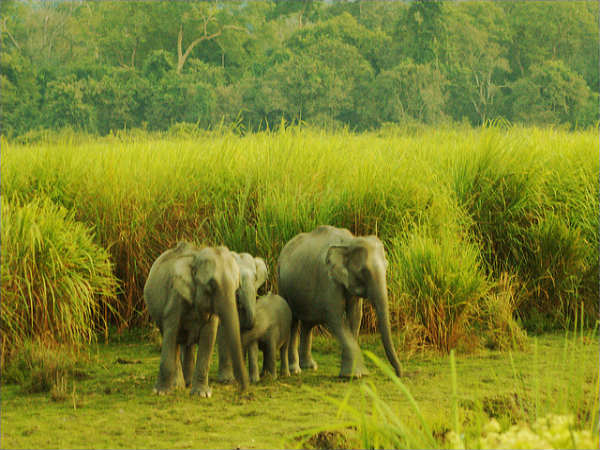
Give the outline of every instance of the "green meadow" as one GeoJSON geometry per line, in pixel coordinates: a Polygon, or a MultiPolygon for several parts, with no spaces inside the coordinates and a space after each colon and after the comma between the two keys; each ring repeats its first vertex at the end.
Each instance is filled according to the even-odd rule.
{"type": "MultiPolygon", "coordinates": [[[[2,142],[1,316],[2,348],[2,448],[166,448],[236,448],[311,447],[315,448],[514,447],[597,448],[598,444],[598,132],[497,126],[388,128],[361,134],[294,127],[243,135],[227,130],[204,132],[183,126],[164,132],[129,131],[98,137],[69,132],[32,135],[2,142]],[[277,290],[274,268],[283,245],[299,232],[311,230],[322,223],[347,228],[356,234],[376,234],[384,243],[389,261],[388,284],[393,332],[405,373],[398,381],[368,357],[371,376],[345,383],[336,377],[341,351],[324,329],[314,344],[319,370],[280,380],[265,380],[240,396],[235,387],[214,384],[212,399],[193,399],[183,389],[161,398],[151,393],[158,366],[159,339],[149,324],[141,293],[150,265],[161,252],[184,239],[203,245],[221,245],[263,257],[271,270],[267,289],[277,290]]],[[[362,349],[383,356],[373,312],[366,305],[361,338],[362,349]]]]}
{"type": "MultiPolygon", "coordinates": [[[[139,332],[87,348],[74,363],[53,363],[44,357],[49,366],[63,368],[50,392],[30,392],[36,384],[2,384],[2,448],[430,448],[476,448],[598,448],[598,398],[597,335],[588,333],[549,334],[533,339],[527,351],[505,352],[487,349],[477,353],[457,356],[455,366],[456,392],[453,396],[451,363],[449,357],[427,352],[402,358],[403,374],[400,380],[410,396],[368,358],[367,365],[372,374],[361,380],[343,381],[338,378],[340,349],[334,340],[320,336],[315,337],[314,355],[320,369],[277,380],[262,380],[241,396],[235,386],[213,383],[213,397],[200,400],[182,389],[160,397],[152,394],[160,355],[158,342],[152,334],[139,332]],[[545,419],[556,422],[550,430],[535,432],[524,426],[545,419]],[[493,420],[497,422],[503,440],[494,447],[493,420]],[[455,432],[453,410],[458,418],[458,433],[455,432]]],[[[387,365],[379,339],[374,335],[361,337],[361,348],[374,352],[387,365]]],[[[212,376],[216,378],[216,354],[212,366],[212,376]]]]}

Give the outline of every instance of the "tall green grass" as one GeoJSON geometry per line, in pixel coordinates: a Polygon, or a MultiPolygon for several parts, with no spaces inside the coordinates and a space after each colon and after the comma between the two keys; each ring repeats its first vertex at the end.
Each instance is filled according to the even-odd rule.
{"type": "MultiPolygon", "coordinates": [[[[278,131],[239,136],[225,131],[194,136],[133,133],[94,139],[65,135],[28,144],[3,142],[2,192],[28,202],[42,194],[73,212],[75,219],[94,226],[97,243],[109,250],[123,293],[116,307],[124,326],[146,320],[141,293],[150,264],[166,248],[183,238],[263,255],[273,269],[281,249],[294,235],[323,223],[346,227],[358,234],[376,233],[384,242],[392,260],[389,271],[392,314],[397,324],[424,330],[422,342],[444,350],[470,342],[480,330],[469,322],[490,316],[491,298],[504,299],[504,310],[512,310],[531,329],[564,325],[578,300],[583,300],[588,318],[597,313],[598,286],[594,274],[598,267],[597,159],[595,133],[513,128],[421,130],[410,135],[391,130],[360,134],[283,127],[278,131]],[[510,294],[498,292],[508,285],[510,294]],[[511,279],[510,286],[500,280],[511,279]]],[[[376,326],[373,314],[365,314],[365,329],[376,326]]],[[[269,282],[274,288],[275,275],[272,270],[269,282]]],[[[497,325],[497,330],[517,325],[497,325]]]]}
{"type": "Polygon", "coordinates": [[[117,283],[109,257],[108,252],[93,242],[92,233],[85,225],[73,221],[68,211],[46,199],[34,199],[26,204],[16,200],[9,201],[3,196],[1,200],[2,227],[1,280],[0,328],[2,333],[2,365],[22,343],[30,338],[42,339],[48,345],[53,342],[74,345],[92,340],[97,331],[106,331],[107,317],[112,310],[116,295],[117,283]]]}

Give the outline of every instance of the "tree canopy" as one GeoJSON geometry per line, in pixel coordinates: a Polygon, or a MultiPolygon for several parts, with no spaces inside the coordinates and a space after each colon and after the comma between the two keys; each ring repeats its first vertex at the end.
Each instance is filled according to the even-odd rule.
{"type": "Polygon", "coordinates": [[[226,123],[243,124],[244,129],[255,130],[280,123],[301,121],[320,126],[343,126],[362,131],[388,123],[462,121],[477,125],[500,118],[513,122],[532,124],[563,124],[569,127],[584,127],[598,123],[599,7],[595,1],[524,2],[434,1],[303,1],[230,2],[2,1],[0,23],[2,56],[0,65],[2,133],[9,136],[23,134],[32,129],[69,127],[101,134],[125,128],[142,127],[159,131],[182,121],[204,128],[226,123]]]}

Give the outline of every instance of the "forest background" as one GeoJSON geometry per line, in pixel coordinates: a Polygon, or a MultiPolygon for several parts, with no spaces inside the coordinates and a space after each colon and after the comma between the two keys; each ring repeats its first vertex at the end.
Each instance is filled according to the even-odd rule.
{"type": "Polygon", "coordinates": [[[104,135],[123,129],[165,130],[183,122],[199,128],[216,128],[225,124],[243,132],[277,128],[281,123],[305,123],[331,129],[346,127],[359,132],[391,124],[432,124],[464,122],[476,126],[495,120],[532,125],[559,125],[572,129],[598,123],[598,41],[599,3],[590,1],[549,2],[327,1],[166,2],[3,1],[1,7],[1,85],[2,133],[10,138],[44,129],[68,128],[104,135]]]}

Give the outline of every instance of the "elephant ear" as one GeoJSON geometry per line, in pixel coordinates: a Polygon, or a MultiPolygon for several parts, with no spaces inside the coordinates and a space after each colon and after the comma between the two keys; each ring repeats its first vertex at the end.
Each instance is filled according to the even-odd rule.
{"type": "Polygon", "coordinates": [[[192,276],[191,258],[182,257],[177,259],[174,265],[172,283],[173,281],[173,287],[178,294],[186,301],[191,304],[193,300],[195,292],[195,287],[192,276]]]}
{"type": "Polygon", "coordinates": [[[194,265],[195,278],[196,282],[204,289],[205,293],[209,295],[214,293],[217,287],[216,276],[216,264],[213,259],[197,257],[194,262],[193,267],[194,265]]]}
{"type": "Polygon", "coordinates": [[[349,248],[347,255],[346,265],[349,270],[355,274],[357,274],[364,268],[368,254],[368,250],[364,247],[360,245],[356,245],[349,248]]]}
{"type": "Polygon", "coordinates": [[[325,261],[327,268],[329,277],[338,283],[343,285],[347,290],[349,287],[349,273],[346,264],[346,260],[348,252],[348,246],[337,246],[331,245],[328,250],[325,261]]]}
{"type": "Polygon", "coordinates": [[[256,257],[254,259],[256,270],[256,275],[255,288],[257,291],[266,282],[268,274],[268,270],[265,262],[262,258],[256,257]]]}

